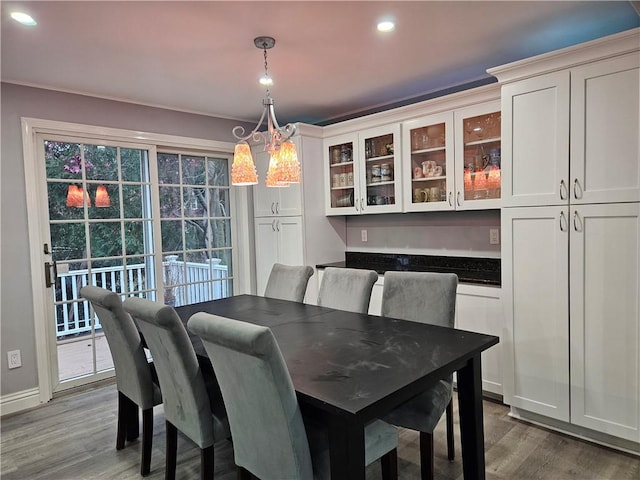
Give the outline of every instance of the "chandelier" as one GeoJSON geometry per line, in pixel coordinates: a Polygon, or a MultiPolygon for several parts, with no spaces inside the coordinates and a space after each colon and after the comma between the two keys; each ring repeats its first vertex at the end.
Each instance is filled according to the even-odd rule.
{"type": "Polygon", "coordinates": [[[235,147],[231,175],[232,185],[253,185],[258,183],[258,177],[251,153],[250,147],[247,141],[250,137],[253,141],[264,143],[264,150],[270,153],[270,159],[265,184],[269,187],[286,187],[293,183],[300,183],[300,165],[298,161],[296,146],[289,138],[296,132],[296,126],[290,123],[281,128],[276,119],[273,100],[268,87],[274,83],[268,73],[267,50],[272,48],[275,44],[275,38],[262,36],[254,39],[255,46],[263,50],[265,75],[260,79],[260,83],[266,87],[266,94],[263,100],[263,111],[255,129],[245,136],[245,129],[241,126],[234,127],[232,131],[235,138],[239,140],[235,147]],[[267,131],[258,131],[262,126],[266,118],[267,124],[267,131]]]}

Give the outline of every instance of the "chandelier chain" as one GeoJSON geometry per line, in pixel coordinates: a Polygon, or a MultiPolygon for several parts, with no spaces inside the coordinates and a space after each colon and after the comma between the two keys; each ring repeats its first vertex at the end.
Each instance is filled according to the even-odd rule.
{"type": "MultiPolygon", "coordinates": [[[[266,43],[263,43],[264,60],[265,78],[268,79],[270,78],[268,72],[267,51],[266,43]]],[[[266,86],[266,91],[268,97],[270,93],[269,89],[269,85],[268,83],[264,86],[266,86]]]]}

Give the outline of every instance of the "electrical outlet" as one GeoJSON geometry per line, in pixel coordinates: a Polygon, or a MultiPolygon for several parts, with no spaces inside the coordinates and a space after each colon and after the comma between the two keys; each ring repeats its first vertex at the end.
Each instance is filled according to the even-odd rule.
{"type": "Polygon", "coordinates": [[[489,241],[491,245],[496,245],[500,244],[500,240],[499,229],[492,229],[494,228],[490,229],[490,237],[489,241]]]}
{"type": "Polygon", "coordinates": [[[9,351],[7,352],[8,360],[8,368],[11,369],[21,367],[21,354],[20,350],[12,350],[14,351],[9,351]]]}
{"type": "Polygon", "coordinates": [[[362,231],[361,229],[361,241],[363,242],[367,242],[368,240],[368,234],[367,230],[363,229],[362,231]]]}

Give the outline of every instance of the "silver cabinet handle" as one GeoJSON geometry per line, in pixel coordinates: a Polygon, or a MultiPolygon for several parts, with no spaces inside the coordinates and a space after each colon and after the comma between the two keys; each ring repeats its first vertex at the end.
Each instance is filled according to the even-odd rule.
{"type": "Polygon", "coordinates": [[[452,193],[450,190],[448,197],[448,202],[449,206],[453,206],[452,201],[452,193]]]}
{"type": "Polygon", "coordinates": [[[566,200],[567,198],[567,192],[566,185],[564,180],[561,180],[560,185],[560,199],[562,200],[566,200]]]}
{"type": "Polygon", "coordinates": [[[578,190],[580,189],[580,186],[577,178],[574,179],[573,188],[574,198],[577,199],[579,198],[578,190]]]}
{"type": "Polygon", "coordinates": [[[354,206],[357,212],[359,212],[358,201],[358,200],[356,197],[354,200],[354,206]]]}
{"type": "Polygon", "coordinates": [[[573,219],[573,223],[574,229],[576,232],[580,231],[578,223],[580,219],[579,218],[577,210],[575,211],[574,212],[573,219]]]}
{"type": "Polygon", "coordinates": [[[274,214],[276,213],[274,209],[275,205],[272,201],[271,207],[271,211],[273,215],[274,214]]]}
{"type": "Polygon", "coordinates": [[[276,231],[275,228],[275,224],[276,220],[272,220],[272,231],[276,232],[274,231],[276,231]]]}
{"type": "Polygon", "coordinates": [[[279,206],[279,202],[276,202],[275,207],[275,213],[278,214],[280,213],[279,206]]]}
{"type": "Polygon", "coordinates": [[[566,220],[565,216],[564,211],[561,211],[560,216],[559,222],[560,226],[560,231],[565,232],[566,230],[566,220]]]}
{"type": "Polygon", "coordinates": [[[279,220],[276,220],[276,229],[279,233],[280,231],[280,224],[279,220]]]}
{"type": "Polygon", "coordinates": [[[364,198],[362,197],[361,196],[360,203],[360,211],[363,212],[364,212],[364,206],[365,206],[364,202],[364,198]]]}
{"type": "Polygon", "coordinates": [[[456,197],[456,200],[457,206],[461,206],[461,202],[460,193],[458,190],[456,197]]]}

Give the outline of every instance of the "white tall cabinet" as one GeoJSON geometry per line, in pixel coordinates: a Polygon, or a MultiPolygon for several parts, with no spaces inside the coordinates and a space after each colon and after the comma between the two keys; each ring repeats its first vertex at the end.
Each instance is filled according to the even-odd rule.
{"type": "MultiPolygon", "coordinates": [[[[258,145],[252,150],[259,178],[259,184],[253,187],[254,215],[256,291],[257,295],[263,295],[270,272],[274,263],[311,266],[343,260],[346,241],[346,227],[344,218],[327,218],[324,214],[324,206],[321,200],[324,194],[322,181],[323,169],[322,128],[298,123],[297,132],[292,138],[296,145],[302,172],[301,184],[293,184],[286,188],[266,187],[264,181],[268,167],[269,155],[258,145]]],[[[309,303],[315,303],[317,297],[318,275],[313,275],[309,282],[305,299],[309,303]]]]}
{"type": "Polygon", "coordinates": [[[504,357],[504,401],[526,417],[527,412],[563,423],[560,428],[594,438],[635,451],[640,451],[640,58],[640,30],[635,30],[491,70],[502,84],[502,288],[505,314],[504,357]]]}

